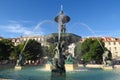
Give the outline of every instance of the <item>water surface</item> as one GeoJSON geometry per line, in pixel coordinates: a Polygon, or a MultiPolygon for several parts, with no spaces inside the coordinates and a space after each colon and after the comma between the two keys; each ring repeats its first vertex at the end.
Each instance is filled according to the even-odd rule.
{"type": "MultiPolygon", "coordinates": [[[[6,79],[21,80],[60,80],[62,79],[57,77],[55,78],[51,78],[51,72],[47,71],[44,70],[43,67],[37,66],[35,67],[25,67],[24,69],[20,70],[14,70],[14,68],[10,68],[6,69],[8,68],[4,69],[0,69],[0,79],[6,79]]],[[[66,76],[65,80],[120,80],[120,70],[111,70],[105,71],[101,69],[89,69],[86,71],[83,70],[73,71],[66,72],[66,76]]]]}

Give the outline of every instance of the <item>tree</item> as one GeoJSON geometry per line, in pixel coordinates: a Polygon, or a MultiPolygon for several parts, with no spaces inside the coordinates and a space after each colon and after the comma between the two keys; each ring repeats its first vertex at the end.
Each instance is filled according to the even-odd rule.
{"type": "Polygon", "coordinates": [[[48,46],[42,46],[42,50],[43,54],[44,57],[49,56],[50,56],[48,48],[48,46]]]}
{"type": "Polygon", "coordinates": [[[78,60],[81,60],[83,53],[82,55],[81,48],[81,42],[77,42],[79,43],[76,43],[75,50],[75,55],[78,60]]]}
{"type": "Polygon", "coordinates": [[[82,43],[81,48],[81,50],[83,54],[83,56],[82,56],[84,60],[89,62],[92,61],[96,61],[98,63],[102,63],[102,56],[104,52],[105,46],[104,48],[104,43],[101,41],[97,39],[92,40],[94,39],[87,39],[82,43]]]}
{"type": "Polygon", "coordinates": [[[19,55],[21,52],[25,43],[22,43],[14,47],[12,53],[11,51],[10,57],[11,59],[16,60],[18,59],[19,55]]]}
{"type": "Polygon", "coordinates": [[[0,60],[2,60],[9,59],[10,53],[13,51],[14,45],[10,40],[6,39],[2,39],[1,41],[0,39],[0,60]]]}
{"type": "Polygon", "coordinates": [[[56,46],[56,44],[50,44],[48,49],[50,56],[48,57],[53,57],[54,55],[54,50],[56,46]]]}
{"type": "Polygon", "coordinates": [[[36,42],[38,41],[33,40],[29,40],[26,46],[25,45],[27,43],[25,42],[24,42],[14,47],[14,51],[12,51],[11,56],[10,54],[11,59],[15,59],[15,60],[19,58],[20,52],[21,54],[22,50],[26,60],[35,60],[42,57],[43,55],[43,53],[41,43],[36,42]],[[25,48],[23,47],[25,46],[25,48]],[[23,50],[23,48],[24,48],[24,49],[23,50]]]}
{"type": "Polygon", "coordinates": [[[35,60],[42,57],[43,55],[42,46],[41,48],[41,43],[38,42],[34,40],[29,40],[23,52],[24,54],[25,52],[25,58],[28,60],[35,60]]]}

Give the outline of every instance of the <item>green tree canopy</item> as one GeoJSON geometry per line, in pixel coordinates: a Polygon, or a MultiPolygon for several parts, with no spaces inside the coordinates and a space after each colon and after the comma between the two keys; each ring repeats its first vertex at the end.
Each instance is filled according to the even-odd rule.
{"type": "Polygon", "coordinates": [[[11,53],[10,58],[16,60],[18,59],[19,55],[21,52],[25,43],[24,42],[14,47],[14,49],[11,53]]]}
{"type": "Polygon", "coordinates": [[[30,39],[27,44],[26,47],[25,44],[26,42],[24,42],[14,47],[14,51],[11,53],[10,57],[13,59],[18,59],[19,58],[19,54],[23,51],[23,52],[24,55],[26,60],[35,60],[42,57],[43,56],[43,52],[42,48],[41,43],[37,42],[38,41],[32,40],[30,39]],[[24,51],[23,49],[23,48],[25,45],[24,51]]]}
{"type": "Polygon", "coordinates": [[[23,52],[25,53],[25,58],[28,60],[35,60],[43,56],[43,53],[41,43],[38,42],[34,40],[29,40],[23,52]]]}
{"type": "Polygon", "coordinates": [[[10,40],[6,39],[2,39],[1,41],[0,39],[0,60],[3,59],[8,59],[9,57],[11,52],[13,51],[14,45],[10,40]]]}
{"type": "Polygon", "coordinates": [[[79,43],[76,43],[75,50],[75,55],[78,60],[80,60],[82,56],[81,47],[81,42],[77,42],[79,43]]]}
{"type": "Polygon", "coordinates": [[[83,54],[83,56],[82,56],[84,60],[90,62],[91,61],[95,61],[101,63],[102,61],[102,56],[104,52],[105,49],[104,44],[103,42],[97,39],[92,40],[94,39],[87,39],[82,43],[81,48],[81,50],[83,54]]]}
{"type": "Polygon", "coordinates": [[[54,55],[54,50],[56,46],[56,44],[52,44],[52,42],[49,46],[48,50],[50,55],[49,57],[53,57],[54,55]]]}
{"type": "Polygon", "coordinates": [[[43,57],[50,56],[48,48],[48,46],[42,46],[43,57]]]}

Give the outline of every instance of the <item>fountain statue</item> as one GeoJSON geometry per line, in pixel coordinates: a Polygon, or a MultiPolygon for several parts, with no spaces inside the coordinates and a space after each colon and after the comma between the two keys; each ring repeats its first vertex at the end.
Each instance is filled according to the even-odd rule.
{"type": "Polygon", "coordinates": [[[19,60],[18,58],[16,66],[23,66],[24,64],[24,59],[25,61],[24,56],[24,54],[22,53],[19,54],[19,60]]]}
{"type": "Polygon", "coordinates": [[[113,66],[112,62],[109,57],[109,51],[107,49],[105,52],[104,50],[103,57],[103,69],[106,70],[110,70],[114,68],[114,64],[113,66]]]}
{"type": "Polygon", "coordinates": [[[19,54],[19,59],[18,59],[16,64],[15,67],[16,70],[21,70],[23,65],[24,65],[25,60],[24,55],[22,52],[19,54]]]}
{"type": "Polygon", "coordinates": [[[104,66],[111,66],[112,64],[111,60],[109,60],[109,51],[105,51],[103,54],[103,62],[104,66]]]}
{"type": "Polygon", "coordinates": [[[51,69],[53,76],[56,75],[65,75],[66,71],[65,66],[65,58],[66,60],[65,53],[65,46],[66,44],[62,37],[63,37],[66,31],[66,27],[65,24],[70,21],[70,17],[63,14],[65,13],[63,11],[61,6],[61,10],[59,15],[55,17],[55,21],[59,24],[58,29],[58,40],[56,46],[56,48],[54,50],[55,54],[53,58],[51,64],[52,62],[52,68],[51,69]]]}

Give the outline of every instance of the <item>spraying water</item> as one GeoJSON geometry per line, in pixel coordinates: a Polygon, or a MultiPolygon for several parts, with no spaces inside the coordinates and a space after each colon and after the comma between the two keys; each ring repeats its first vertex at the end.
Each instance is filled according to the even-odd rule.
{"type": "MultiPolygon", "coordinates": [[[[32,32],[35,33],[35,31],[39,29],[43,24],[48,23],[52,23],[53,25],[54,22],[50,20],[44,20],[40,22],[36,25],[38,26],[35,26],[32,32]]],[[[29,36],[26,42],[25,43],[25,44],[22,49],[21,52],[22,54],[30,38],[30,36],[29,36]]],[[[34,34],[30,34],[28,35],[32,35],[34,34]]]]}
{"type": "MultiPolygon", "coordinates": [[[[77,24],[82,26],[86,28],[93,34],[96,36],[96,33],[92,30],[94,29],[89,28],[91,27],[84,23],[77,23],[77,24]]],[[[105,51],[103,46],[98,38],[96,38],[100,45],[103,50],[104,51],[105,51]]]]}

